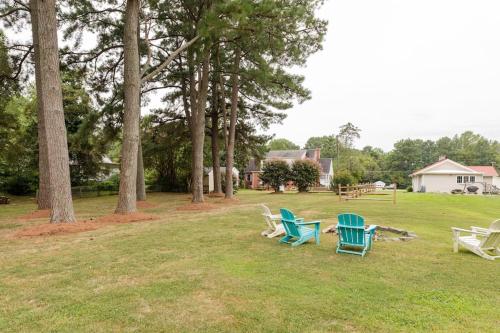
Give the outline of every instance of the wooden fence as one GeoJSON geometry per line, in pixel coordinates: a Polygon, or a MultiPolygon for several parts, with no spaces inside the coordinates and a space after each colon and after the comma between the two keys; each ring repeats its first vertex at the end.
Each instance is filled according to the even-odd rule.
{"type": "MultiPolygon", "coordinates": [[[[387,201],[391,201],[391,199],[372,198],[375,195],[376,188],[375,184],[371,183],[365,183],[365,184],[338,186],[338,191],[339,201],[346,200],[352,200],[359,199],[368,200],[387,201]],[[362,198],[363,196],[367,196],[372,194],[371,198],[362,198]]],[[[393,184],[392,195],[392,200],[395,205],[396,202],[396,192],[397,188],[396,184],[393,184]]],[[[389,193],[380,193],[380,195],[386,195],[389,193]]]]}

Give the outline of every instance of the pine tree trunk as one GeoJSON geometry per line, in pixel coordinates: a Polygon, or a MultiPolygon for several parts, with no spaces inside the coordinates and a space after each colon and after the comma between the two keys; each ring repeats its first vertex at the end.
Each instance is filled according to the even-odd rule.
{"type": "Polygon", "coordinates": [[[71,191],[68,148],[63,107],[62,90],[59,69],[59,64],[56,11],[55,0],[31,0],[30,5],[34,20],[32,22],[33,40],[37,42],[35,52],[39,67],[36,73],[40,78],[36,80],[39,99],[36,102],[41,104],[43,115],[42,123],[45,129],[48,166],[50,189],[51,222],[55,223],[64,222],[75,222],[71,191]]]}
{"type": "Polygon", "coordinates": [[[229,132],[228,139],[226,163],[225,195],[225,199],[229,199],[233,198],[233,174],[232,170],[234,165],[234,159],[235,137],[238,104],[239,86],[239,69],[240,65],[241,51],[238,47],[235,52],[234,66],[231,81],[232,79],[231,98],[231,108],[229,132]]]}
{"type": "Polygon", "coordinates": [[[143,156],[142,151],[142,145],[140,135],[139,133],[138,153],[137,158],[137,178],[136,191],[137,201],[145,201],[146,199],[145,179],[144,174],[143,156]]]}
{"type": "Polygon", "coordinates": [[[214,194],[222,194],[221,174],[220,169],[220,163],[219,138],[219,107],[218,102],[219,96],[217,88],[217,83],[215,80],[212,84],[212,101],[211,124],[211,137],[212,159],[213,178],[214,186],[214,194]]]}
{"type": "MultiPolygon", "coordinates": [[[[50,186],[49,171],[47,151],[47,143],[45,126],[44,113],[41,102],[37,103],[37,114],[38,150],[39,183],[37,198],[38,209],[50,209],[50,186]]],[[[32,5],[33,10],[31,12],[32,18],[32,22],[36,22],[32,25],[33,45],[35,50],[34,54],[35,68],[35,77],[36,85],[37,101],[41,101],[42,99],[40,68],[40,63],[38,55],[39,53],[38,31],[37,20],[37,12],[34,5],[32,5]]]]}
{"type": "MultiPolygon", "coordinates": [[[[203,55],[202,69],[198,74],[198,90],[195,86],[193,71],[191,70],[190,88],[191,124],[192,152],[192,180],[191,184],[192,194],[192,203],[200,203],[204,202],[203,191],[203,169],[204,165],[203,160],[203,156],[205,133],[205,113],[208,90],[208,79],[210,51],[205,51],[203,55]]],[[[193,64],[191,58],[191,69],[193,64]]]]}
{"type": "Polygon", "coordinates": [[[139,56],[137,35],[138,33],[139,11],[139,0],[127,0],[125,15],[124,38],[124,109],[123,140],[122,144],[119,195],[118,205],[115,212],[123,214],[134,212],[136,211],[136,191],[139,132],[140,102],[140,77],[139,56]]]}

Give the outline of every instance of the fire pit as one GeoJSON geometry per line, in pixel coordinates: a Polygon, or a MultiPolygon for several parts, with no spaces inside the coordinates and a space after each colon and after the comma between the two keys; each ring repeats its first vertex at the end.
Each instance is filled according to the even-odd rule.
{"type": "MultiPolygon", "coordinates": [[[[412,232],[388,226],[382,226],[378,225],[376,229],[374,240],[379,241],[408,241],[417,238],[416,234],[412,232]],[[389,237],[388,233],[396,234],[396,237],[389,237]]],[[[323,233],[336,233],[336,225],[332,225],[322,230],[323,233]]]]}

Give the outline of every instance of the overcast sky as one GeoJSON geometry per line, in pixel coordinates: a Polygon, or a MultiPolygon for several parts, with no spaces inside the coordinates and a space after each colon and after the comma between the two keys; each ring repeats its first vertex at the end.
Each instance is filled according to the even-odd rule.
{"type": "Polygon", "coordinates": [[[287,138],[302,146],[309,137],[336,133],[340,125],[350,121],[362,129],[362,136],[357,146],[373,145],[389,151],[395,142],[402,138],[413,138],[432,139],[472,130],[491,139],[500,140],[500,0],[328,0],[319,14],[329,20],[329,28],[323,50],[310,58],[307,67],[299,70],[306,78],[305,84],[312,92],[312,99],[287,111],[288,117],[282,125],[273,125],[270,132],[281,138],[287,138]]]}

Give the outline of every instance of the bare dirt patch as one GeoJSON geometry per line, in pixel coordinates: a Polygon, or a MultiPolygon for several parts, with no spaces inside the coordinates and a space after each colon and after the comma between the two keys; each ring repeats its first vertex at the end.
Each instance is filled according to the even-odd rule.
{"type": "Polygon", "coordinates": [[[209,196],[207,197],[212,198],[222,198],[226,195],[223,193],[211,193],[207,195],[209,196]]]}
{"type": "Polygon", "coordinates": [[[93,219],[81,221],[73,223],[62,223],[56,224],[50,223],[46,223],[25,228],[15,233],[14,237],[17,238],[27,237],[48,236],[62,234],[78,233],[79,232],[95,230],[106,225],[148,221],[159,219],[159,216],[155,215],[138,212],[134,213],[128,214],[112,214],[103,216],[93,219]]]}
{"type": "Polygon", "coordinates": [[[50,216],[50,210],[46,209],[48,210],[38,210],[22,215],[17,217],[18,220],[27,220],[45,218],[49,218],[50,216]]]}
{"type": "Polygon", "coordinates": [[[136,206],[137,204],[137,208],[143,209],[154,208],[158,207],[158,205],[147,201],[137,201],[136,206]]]}

